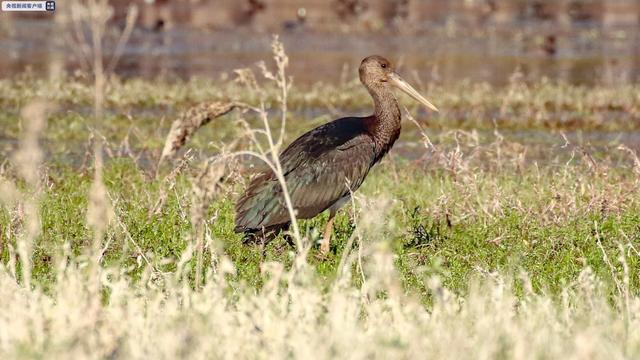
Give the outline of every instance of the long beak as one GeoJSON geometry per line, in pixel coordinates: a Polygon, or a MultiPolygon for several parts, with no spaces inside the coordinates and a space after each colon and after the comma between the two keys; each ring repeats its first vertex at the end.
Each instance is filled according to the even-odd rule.
{"type": "Polygon", "coordinates": [[[392,84],[410,96],[430,109],[437,112],[439,111],[435,106],[421,95],[410,85],[396,73],[392,72],[389,76],[392,84]]]}

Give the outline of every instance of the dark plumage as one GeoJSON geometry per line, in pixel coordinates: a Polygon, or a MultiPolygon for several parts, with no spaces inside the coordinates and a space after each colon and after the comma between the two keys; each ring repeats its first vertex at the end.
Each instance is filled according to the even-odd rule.
{"type": "MultiPolygon", "coordinates": [[[[397,86],[435,111],[435,107],[419,95],[394,72],[389,61],[379,56],[370,56],[362,61],[359,71],[361,81],[369,91],[374,101],[375,114],[367,117],[345,117],[320,126],[306,133],[291,143],[280,155],[280,160],[293,206],[298,218],[305,219],[314,217],[325,210],[330,209],[330,218],[321,247],[322,252],[327,252],[335,213],[353,191],[357,190],[363,182],[369,171],[390,149],[399,136],[401,115],[396,98],[391,91],[391,85],[397,86]]],[[[244,232],[248,239],[255,237],[269,237],[288,227],[290,220],[280,185],[274,173],[269,170],[260,173],[253,179],[236,206],[236,232],[244,232]]]]}

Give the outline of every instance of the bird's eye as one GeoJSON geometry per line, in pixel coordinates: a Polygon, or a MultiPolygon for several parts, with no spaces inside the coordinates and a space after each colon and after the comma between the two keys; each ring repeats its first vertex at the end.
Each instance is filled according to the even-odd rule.
{"type": "Polygon", "coordinates": [[[386,68],[387,66],[387,64],[383,63],[381,65],[382,68],[386,68]]]}

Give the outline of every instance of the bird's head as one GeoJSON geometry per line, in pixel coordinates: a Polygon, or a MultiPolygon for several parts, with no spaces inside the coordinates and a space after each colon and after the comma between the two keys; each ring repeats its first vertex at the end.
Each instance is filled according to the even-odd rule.
{"type": "Polygon", "coordinates": [[[421,95],[410,85],[396,73],[393,66],[390,61],[383,57],[377,55],[373,55],[363,59],[359,68],[359,76],[361,81],[371,92],[375,92],[379,90],[385,90],[392,86],[401,90],[433,111],[438,111],[438,109],[421,95]]]}

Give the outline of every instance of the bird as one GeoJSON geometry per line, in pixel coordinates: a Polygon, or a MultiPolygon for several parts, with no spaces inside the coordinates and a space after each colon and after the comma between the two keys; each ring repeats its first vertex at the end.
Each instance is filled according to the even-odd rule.
{"type": "MultiPolygon", "coordinates": [[[[359,79],[372,97],[374,110],[372,115],[363,117],[344,117],[321,125],[300,136],[280,153],[279,159],[289,195],[297,219],[308,219],[313,218],[328,209],[329,216],[320,245],[321,254],[326,255],[329,251],[334,222],[337,211],[350,199],[350,195],[360,187],[371,170],[391,149],[401,133],[401,111],[393,91],[396,87],[436,113],[437,108],[397,74],[391,62],[382,56],[372,55],[363,59],[359,67],[359,79]]],[[[275,173],[270,168],[257,173],[237,202],[235,208],[236,215],[234,232],[243,233],[245,242],[251,242],[257,239],[268,241],[289,228],[291,221],[285,202],[282,188],[275,173]]]]}

